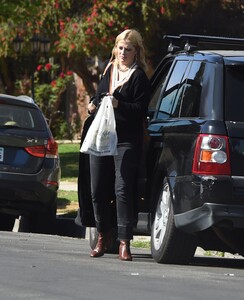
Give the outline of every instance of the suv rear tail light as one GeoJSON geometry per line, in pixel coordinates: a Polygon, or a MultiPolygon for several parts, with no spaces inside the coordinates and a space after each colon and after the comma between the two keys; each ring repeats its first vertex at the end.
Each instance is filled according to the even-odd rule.
{"type": "Polygon", "coordinates": [[[45,145],[38,146],[34,146],[26,147],[25,149],[29,154],[33,156],[38,157],[45,158],[43,157],[50,158],[57,158],[58,156],[58,146],[57,142],[53,139],[48,139],[47,144],[45,145]]]}
{"type": "Polygon", "coordinates": [[[193,162],[192,172],[197,174],[216,175],[230,175],[230,162],[229,147],[228,138],[225,136],[200,134],[197,140],[196,145],[193,162]]]}

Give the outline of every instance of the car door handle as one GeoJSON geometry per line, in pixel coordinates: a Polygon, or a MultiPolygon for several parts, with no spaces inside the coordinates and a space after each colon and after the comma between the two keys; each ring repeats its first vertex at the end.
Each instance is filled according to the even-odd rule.
{"type": "Polygon", "coordinates": [[[161,148],[159,149],[163,148],[164,143],[162,142],[155,142],[153,145],[154,148],[161,148]]]}

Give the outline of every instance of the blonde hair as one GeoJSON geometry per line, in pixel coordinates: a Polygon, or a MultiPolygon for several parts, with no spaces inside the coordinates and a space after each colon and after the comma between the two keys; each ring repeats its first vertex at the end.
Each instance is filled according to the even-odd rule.
{"type": "Polygon", "coordinates": [[[141,34],[136,30],[134,29],[129,29],[125,30],[116,37],[115,44],[113,48],[111,57],[110,62],[115,61],[113,62],[118,63],[117,52],[117,46],[118,42],[123,41],[129,42],[135,47],[136,51],[136,62],[145,72],[147,69],[147,64],[145,60],[145,51],[141,34]]]}

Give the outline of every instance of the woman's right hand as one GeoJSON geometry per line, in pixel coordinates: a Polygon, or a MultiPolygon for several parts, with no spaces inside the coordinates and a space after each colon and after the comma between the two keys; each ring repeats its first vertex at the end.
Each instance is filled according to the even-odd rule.
{"type": "Polygon", "coordinates": [[[90,102],[88,105],[88,110],[90,113],[94,113],[95,112],[97,107],[92,103],[94,102],[90,102]]]}

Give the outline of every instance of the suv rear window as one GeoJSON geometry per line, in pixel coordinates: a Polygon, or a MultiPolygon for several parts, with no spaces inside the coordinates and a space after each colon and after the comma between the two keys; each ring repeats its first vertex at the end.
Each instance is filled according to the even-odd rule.
{"type": "Polygon", "coordinates": [[[239,121],[244,122],[244,69],[244,65],[231,65],[233,66],[228,66],[226,67],[225,76],[225,115],[226,121],[239,121]]]}
{"type": "Polygon", "coordinates": [[[42,115],[40,111],[36,109],[28,107],[16,106],[5,104],[1,104],[0,107],[0,127],[6,126],[19,127],[25,129],[27,129],[41,131],[46,129],[46,125],[42,115]]]}

